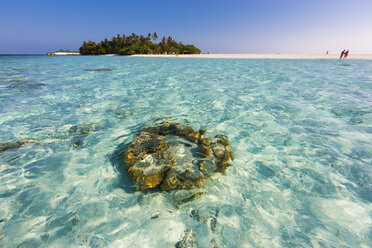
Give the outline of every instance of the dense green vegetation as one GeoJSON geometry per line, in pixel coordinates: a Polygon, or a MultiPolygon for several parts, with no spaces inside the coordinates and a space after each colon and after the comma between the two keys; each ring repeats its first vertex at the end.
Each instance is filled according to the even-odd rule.
{"type": "Polygon", "coordinates": [[[84,42],[82,46],[79,49],[81,55],[93,55],[116,54],[124,55],[145,54],[165,54],[163,53],[172,54],[200,54],[200,50],[193,45],[185,45],[181,43],[183,42],[178,42],[169,36],[168,38],[163,37],[159,43],[154,43],[158,38],[156,33],[151,34],[149,33],[146,37],[142,35],[139,36],[133,33],[129,36],[121,35],[123,36],[118,35],[110,40],[106,39],[100,43],[96,43],[92,41],[84,42]]]}

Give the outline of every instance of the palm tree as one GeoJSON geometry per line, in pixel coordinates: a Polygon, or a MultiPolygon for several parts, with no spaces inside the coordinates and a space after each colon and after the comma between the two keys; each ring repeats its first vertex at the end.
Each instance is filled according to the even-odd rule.
{"type": "Polygon", "coordinates": [[[173,40],[170,35],[168,38],[168,43],[171,44],[173,40]]]}
{"type": "Polygon", "coordinates": [[[158,39],[158,36],[156,32],[154,32],[152,36],[152,38],[154,41],[158,39]]]}
{"type": "Polygon", "coordinates": [[[155,31],[152,35],[149,32],[147,36],[141,35],[139,36],[134,33],[130,35],[120,35],[114,36],[111,40],[105,39],[98,43],[96,43],[90,40],[83,43],[79,50],[82,55],[94,55],[112,53],[126,54],[147,53],[170,53],[170,52],[183,54],[184,53],[200,53],[199,49],[192,45],[184,45],[181,41],[177,42],[176,40],[169,36],[168,38],[164,37],[161,38],[159,43],[155,43],[151,42],[151,37],[153,41],[158,40],[158,36],[156,32],[155,31]]]}
{"type": "Polygon", "coordinates": [[[114,53],[115,53],[115,51],[117,48],[117,37],[113,37],[112,39],[111,46],[112,51],[109,52],[114,53]]]}
{"type": "Polygon", "coordinates": [[[122,39],[121,35],[118,34],[117,37],[117,41],[118,47],[120,47],[122,43],[122,39]]]}
{"type": "Polygon", "coordinates": [[[134,41],[139,41],[139,36],[134,33],[131,34],[133,35],[131,35],[134,41]]]}

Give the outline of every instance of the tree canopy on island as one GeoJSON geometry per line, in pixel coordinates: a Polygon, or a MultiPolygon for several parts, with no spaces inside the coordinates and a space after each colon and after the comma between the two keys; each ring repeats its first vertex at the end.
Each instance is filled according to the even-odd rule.
{"type": "Polygon", "coordinates": [[[93,55],[116,54],[124,55],[145,54],[165,54],[163,53],[172,54],[200,54],[201,51],[193,45],[185,45],[181,42],[178,42],[169,36],[168,38],[163,37],[158,44],[153,42],[159,38],[155,31],[153,34],[149,33],[146,37],[142,35],[139,36],[133,33],[129,36],[123,35],[118,35],[110,40],[106,39],[98,43],[92,41],[84,42],[82,46],[79,49],[81,55],[93,55]]]}

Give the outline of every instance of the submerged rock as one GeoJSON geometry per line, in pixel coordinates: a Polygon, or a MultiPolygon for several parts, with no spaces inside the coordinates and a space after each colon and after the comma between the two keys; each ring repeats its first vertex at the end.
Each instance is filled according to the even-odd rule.
{"type": "Polygon", "coordinates": [[[95,131],[96,130],[98,126],[95,124],[78,124],[73,126],[68,130],[68,131],[71,136],[69,139],[71,139],[71,145],[75,147],[80,146],[84,144],[84,138],[95,131]]]}
{"type": "Polygon", "coordinates": [[[92,123],[86,124],[78,124],[70,127],[66,134],[66,131],[60,132],[56,134],[52,133],[48,133],[48,136],[55,136],[51,139],[46,139],[38,141],[34,139],[23,139],[16,141],[12,141],[0,143],[0,152],[3,152],[9,150],[18,148],[28,144],[34,143],[35,144],[44,146],[61,141],[71,141],[71,145],[75,147],[84,144],[84,138],[95,131],[100,127],[96,124],[92,123]]]}
{"type": "Polygon", "coordinates": [[[352,117],[354,118],[350,118],[350,122],[354,124],[358,124],[363,123],[363,120],[360,118],[352,117]]]}
{"type": "Polygon", "coordinates": [[[129,176],[137,184],[137,189],[142,190],[158,187],[162,190],[181,189],[188,189],[194,187],[202,187],[206,179],[216,172],[224,172],[229,165],[228,161],[233,159],[233,154],[227,137],[220,135],[215,137],[215,141],[204,137],[205,130],[194,131],[191,127],[183,125],[179,123],[163,123],[158,125],[146,127],[125,150],[125,162],[129,176]]]}
{"type": "Polygon", "coordinates": [[[0,152],[12,149],[18,148],[24,145],[32,143],[36,143],[36,140],[32,139],[23,139],[21,140],[12,142],[0,143],[0,152]]]}
{"type": "Polygon", "coordinates": [[[184,233],[183,237],[182,238],[179,242],[176,243],[175,247],[178,248],[197,248],[196,236],[192,229],[188,228],[187,228],[184,233]]]}
{"type": "Polygon", "coordinates": [[[184,204],[188,204],[187,203],[197,199],[203,195],[204,195],[205,192],[204,192],[199,189],[195,188],[196,189],[186,190],[180,190],[174,191],[174,192],[171,196],[172,201],[174,205],[174,206],[178,208],[184,204]]]}
{"type": "Polygon", "coordinates": [[[100,68],[96,69],[85,69],[85,71],[112,71],[112,69],[108,68],[100,68]]]}
{"type": "Polygon", "coordinates": [[[69,133],[75,133],[79,135],[87,135],[94,131],[96,127],[95,125],[91,124],[78,124],[73,126],[69,129],[69,133]]]}

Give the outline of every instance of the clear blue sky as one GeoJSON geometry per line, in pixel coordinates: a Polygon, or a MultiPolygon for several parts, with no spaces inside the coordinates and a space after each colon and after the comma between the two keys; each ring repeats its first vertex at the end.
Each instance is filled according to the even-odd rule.
{"type": "Polygon", "coordinates": [[[43,53],[60,49],[78,49],[84,40],[100,41],[118,34],[145,34],[156,31],[159,36],[170,36],[185,43],[197,45],[204,52],[221,53],[324,53],[327,49],[332,53],[338,53],[345,48],[350,49],[352,53],[372,53],[372,0],[204,0],[187,0],[182,1],[172,0],[146,0],[124,1],[96,0],[43,0],[0,0],[0,54],[9,53],[43,53]]]}

